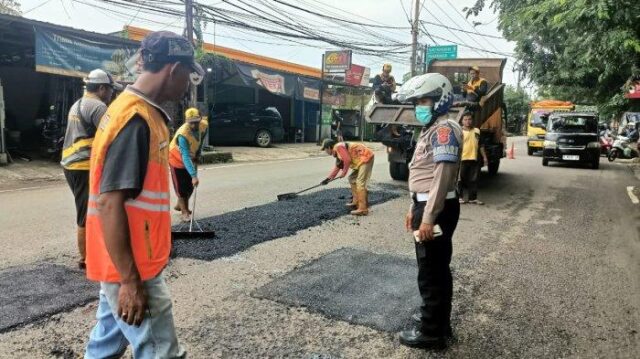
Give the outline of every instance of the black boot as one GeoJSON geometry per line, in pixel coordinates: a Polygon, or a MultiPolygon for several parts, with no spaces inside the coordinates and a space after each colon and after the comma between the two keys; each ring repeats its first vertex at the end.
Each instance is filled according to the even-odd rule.
{"type": "MultiPolygon", "coordinates": [[[[416,324],[421,324],[422,319],[422,315],[419,313],[415,313],[417,314],[412,315],[411,320],[416,324]]],[[[448,326],[446,332],[445,331],[445,336],[448,338],[452,338],[453,336],[452,326],[448,326]]]]}
{"type": "Polygon", "coordinates": [[[425,349],[438,349],[440,350],[446,348],[446,337],[438,337],[428,336],[423,334],[417,329],[413,329],[408,331],[404,331],[399,334],[399,339],[400,343],[406,346],[425,349]]]}

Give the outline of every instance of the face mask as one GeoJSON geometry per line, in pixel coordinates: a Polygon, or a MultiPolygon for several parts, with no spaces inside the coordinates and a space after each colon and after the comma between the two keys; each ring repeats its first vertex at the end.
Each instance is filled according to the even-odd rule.
{"type": "Polygon", "coordinates": [[[415,108],[415,115],[417,120],[423,125],[427,125],[431,123],[433,119],[432,106],[425,106],[417,105],[415,108]]]}

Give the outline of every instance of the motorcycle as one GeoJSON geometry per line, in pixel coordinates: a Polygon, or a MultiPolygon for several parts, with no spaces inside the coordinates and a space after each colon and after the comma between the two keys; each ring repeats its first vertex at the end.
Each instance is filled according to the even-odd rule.
{"type": "Polygon", "coordinates": [[[42,136],[44,143],[44,148],[45,156],[52,161],[60,161],[64,142],[65,129],[58,119],[55,106],[51,106],[49,116],[43,121],[42,136]]]}
{"type": "Polygon", "coordinates": [[[608,156],[612,148],[613,144],[613,140],[610,136],[601,135],[599,138],[600,143],[601,147],[601,155],[603,155],[608,156]]]}
{"type": "Polygon", "coordinates": [[[613,162],[616,158],[627,159],[638,157],[639,155],[637,150],[633,148],[633,145],[628,137],[623,136],[619,135],[615,140],[609,153],[607,157],[609,162],[613,162]]]}

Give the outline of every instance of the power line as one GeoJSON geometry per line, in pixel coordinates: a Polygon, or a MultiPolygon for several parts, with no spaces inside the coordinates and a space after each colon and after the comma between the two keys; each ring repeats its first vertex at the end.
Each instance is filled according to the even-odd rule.
{"type": "MultiPolygon", "coordinates": [[[[451,18],[448,14],[437,2],[438,1],[433,2],[440,11],[454,24],[459,28],[460,28],[456,21],[451,18]]],[[[469,37],[479,48],[483,48],[483,44],[482,46],[474,37],[469,37]]],[[[444,26],[445,26],[437,17],[436,19],[444,26]]],[[[456,38],[460,39],[462,42],[466,44],[466,42],[461,40],[457,35],[456,38]]],[[[449,32],[453,33],[450,29],[449,32]]]]}
{"type": "MultiPolygon", "coordinates": [[[[424,3],[423,2],[423,7],[432,17],[436,19],[441,26],[445,27],[444,23],[437,17],[428,9],[426,8],[424,3]]],[[[448,29],[447,29],[450,33],[462,43],[466,46],[468,46],[465,41],[461,38],[455,33],[452,30],[448,29]]],[[[481,56],[483,54],[476,50],[473,50],[477,53],[481,56]]],[[[432,36],[435,38],[436,38],[436,36],[432,36]]],[[[473,47],[468,47],[471,48],[473,47]]]]}
{"type": "Polygon", "coordinates": [[[496,51],[500,51],[494,44],[486,39],[486,37],[492,37],[488,35],[481,35],[473,25],[469,21],[464,15],[460,13],[456,7],[449,1],[451,0],[446,0],[450,7],[468,24],[469,24],[476,34],[481,36],[486,43],[493,47],[496,51]]]}
{"type": "MultiPolygon", "coordinates": [[[[419,21],[424,24],[427,24],[445,28],[449,30],[450,30],[471,34],[476,34],[484,37],[504,40],[504,38],[500,36],[498,36],[487,34],[482,34],[477,32],[473,32],[458,28],[454,27],[450,27],[445,25],[440,24],[424,20],[419,21]]],[[[499,52],[499,49],[495,49],[498,50],[499,52]]]]}

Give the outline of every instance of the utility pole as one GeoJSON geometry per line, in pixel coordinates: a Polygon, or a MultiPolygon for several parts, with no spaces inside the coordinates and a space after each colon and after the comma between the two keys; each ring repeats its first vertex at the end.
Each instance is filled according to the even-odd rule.
{"type": "MultiPolygon", "coordinates": [[[[193,39],[193,7],[192,0],[185,0],[186,29],[186,36],[188,40],[192,45],[195,50],[195,45],[193,39]]],[[[192,84],[190,84],[189,88],[189,92],[190,96],[189,103],[190,106],[195,106],[197,101],[197,87],[192,84]]]]}
{"type": "Polygon", "coordinates": [[[417,54],[419,26],[419,20],[420,2],[419,0],[415,0],[414,16],[411,28],[412,40],[412,44],[411,67],[411,77],[415,76],[417,71],[417,54]]]}

